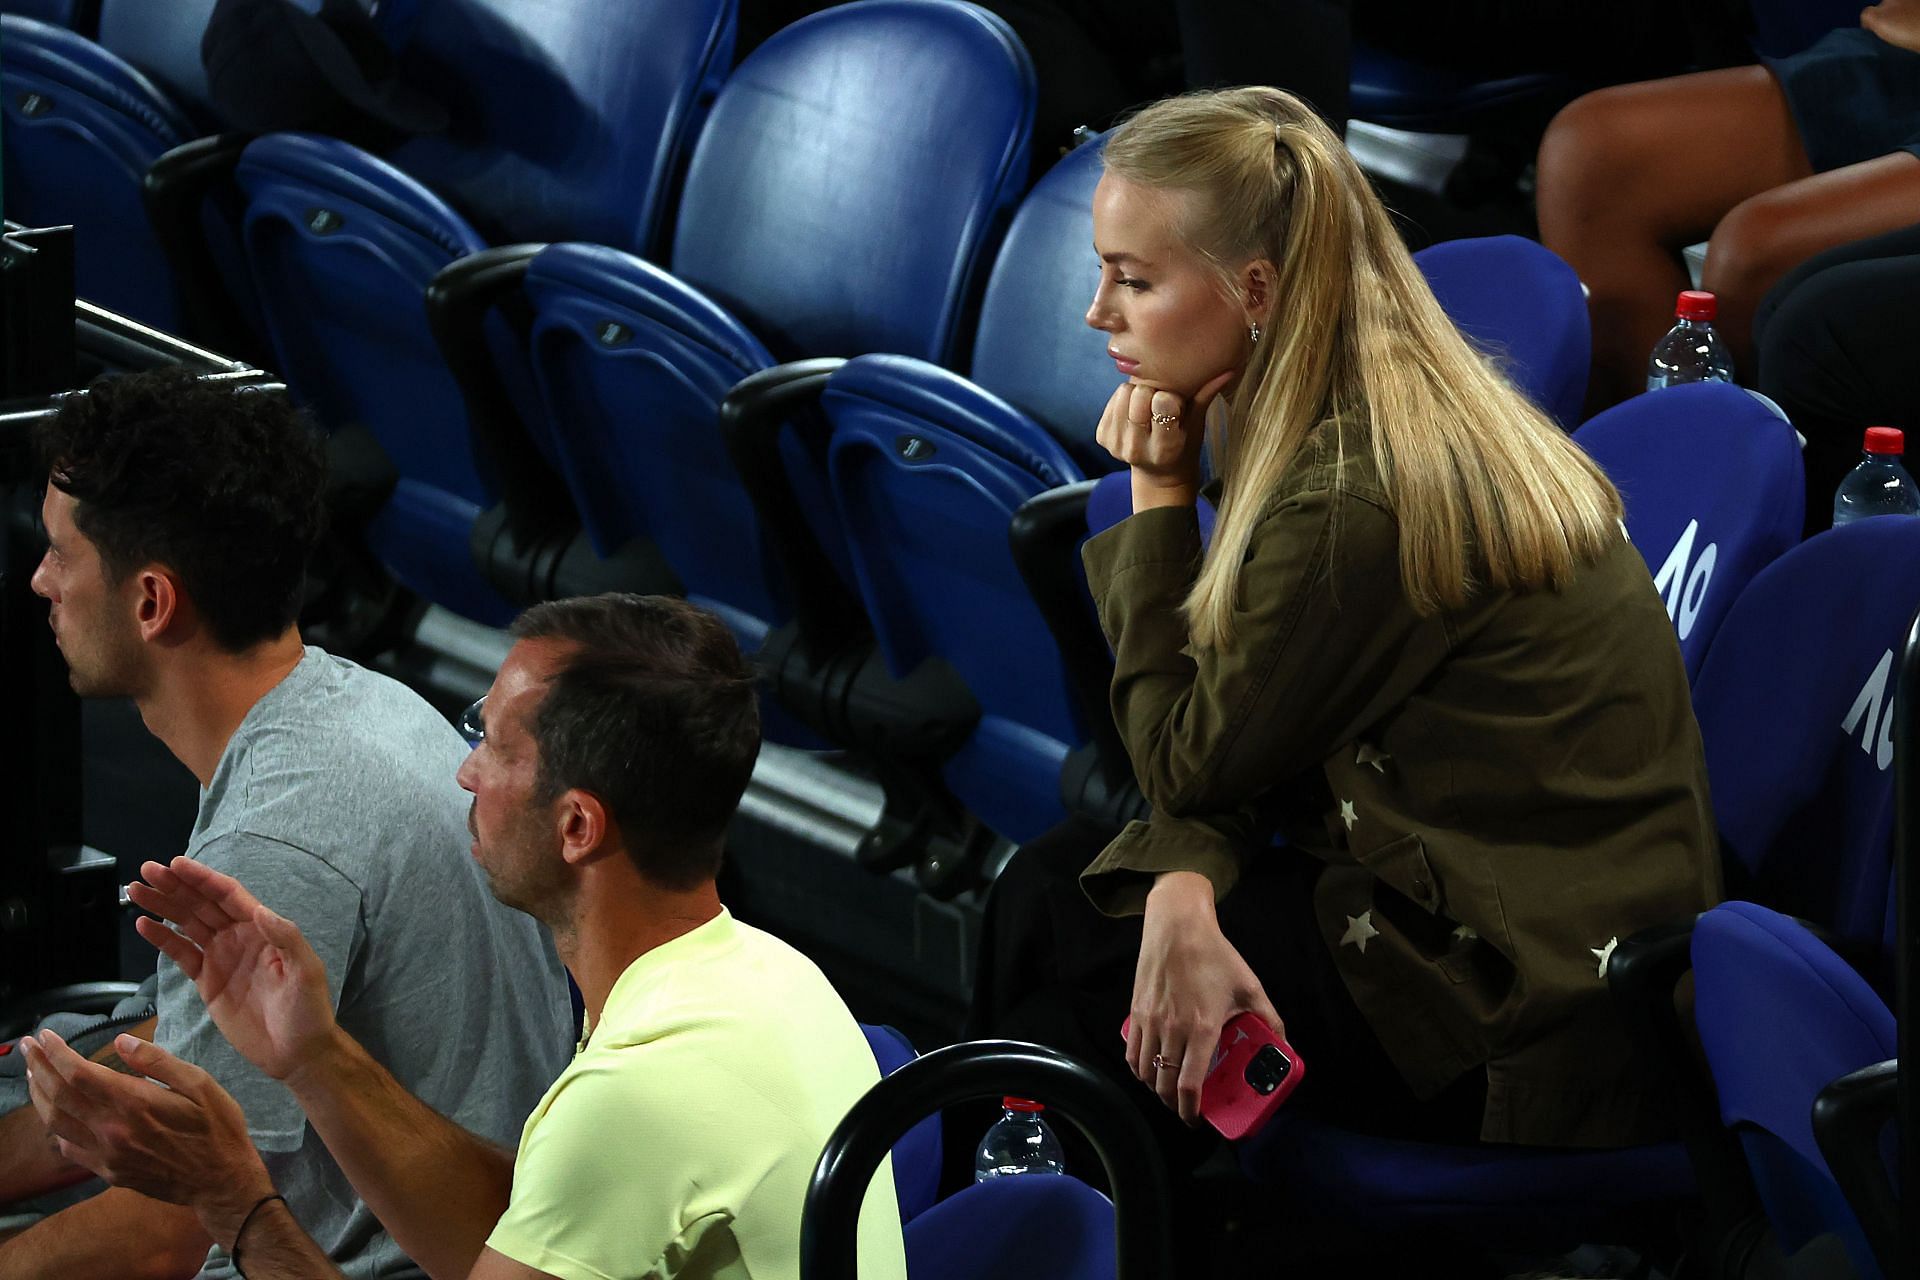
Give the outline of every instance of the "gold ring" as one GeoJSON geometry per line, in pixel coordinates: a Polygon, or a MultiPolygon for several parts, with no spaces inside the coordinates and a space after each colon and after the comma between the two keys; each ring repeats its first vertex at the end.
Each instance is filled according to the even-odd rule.
{"type": "Polygon", "coordinates": [[[1151,1065],[1158,1070],[1175,1069],[1179,1064],[1166,1058],[1157,1052],[1151,1059],[1151,1065]]]}
{"type": "Polygon", "coordinates": [[[1153,427],[1161,427],[1170,425],[1178,421],[1178,415],[1166,413],[1153,413],[1150,420],[1153,427]]]}

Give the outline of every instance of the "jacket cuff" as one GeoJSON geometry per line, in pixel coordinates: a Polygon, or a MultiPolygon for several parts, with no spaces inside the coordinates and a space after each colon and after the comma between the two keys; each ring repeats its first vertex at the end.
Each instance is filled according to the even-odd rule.
{"type": "Polygon", "coordinates": [[[1225,897],[1239,880],[1242,852],[1232,840],[1204,824],[1156,817],[1152,822],[1132,821],[1080,875],[1081,888],[1096,909],[1109,916],[1120,917],[1143,914],[1147,895],[1157,874],[1170,871],[1195,871],[1207,877],[1213,887],[1216,902],[1225,897]]]}
{"type": "Polygon", "coordinates": [[[1177,567],[1188,582],[1200,563],[1203,550],[1195,506],[1156,507],[1130,516],[1085,542],[1082,553],[1090,587],[1096,600],[1104,596],[1116,576],[1134,568],[1148,565],[1177,567]]]}

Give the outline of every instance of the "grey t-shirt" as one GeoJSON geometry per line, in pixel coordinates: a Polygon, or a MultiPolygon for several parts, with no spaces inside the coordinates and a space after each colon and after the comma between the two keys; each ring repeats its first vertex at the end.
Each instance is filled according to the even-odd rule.
{"type": "MultiPolygon", "coordinates": [[[[309,646],[297,667],[254,706],[231,739],[203,796],[187,855],[234,876],[268,906],[297,924],[325,964],[339,1022],[415,1096],[486,1139],[508,1145],[570,1054],[571,1011],[563,972],[546,931],[531,918],[496,903],[469,852],[466,797],[454,780],[467,747],[447,722],[411,690],[388,678],[309,646]]],[[[244,1108],[252,1137],[294,1215],[349,1278],[420,1276],[352,1190],[288,1091],[243,1060],[214,1026],[191,982],[164,956],[159,965],[158,1043],[209,1071],[244,1108]]],[[[201,1275],[208,1278],[235,1274],[217,1246],[201,1275]]]]}

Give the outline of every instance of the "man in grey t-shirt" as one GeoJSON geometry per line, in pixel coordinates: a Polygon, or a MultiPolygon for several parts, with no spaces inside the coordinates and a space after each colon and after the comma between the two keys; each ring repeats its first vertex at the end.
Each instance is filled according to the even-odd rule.
{"type": "MultiPolygon", "coordinates": [[[[496,1142],[509,1142],[570,1051],[570,1007],[552,943],[531,919],[497,905],[467,850],[466,801],[453,778],[465,751],[458,734],[421,699],[395,682],[303,645],[294,623],[320,514],[322,466],[316,441],[282,401],[156,372],[109,380],[70,400],[36,432],[50,480],[42,510],[51,546],[32,583],[51,603],[50,622],[79,694],[132,697],[148,726],[198,778],[204,791],[188,854],[233,876],[303,930],[326,959],[336,1016],[399,1079],[441,1113],[496,1142]]],[[[286,1090],[245,1064],[214,1027],[190,981],[162,960],[155,1041],[209,1071],[238,1101],[288,1207],[348,1277],[419,1276],[354,1193],[286,1090]]],[[[115,1188],[46,1219],[0,1246],[2,1275],[222,1276],[233,1272],[191,1213],[115,1188]]],[[[13,1196],[68,1178],[30,1108],[0,1118],[0,1189],[13,1196]]]]}

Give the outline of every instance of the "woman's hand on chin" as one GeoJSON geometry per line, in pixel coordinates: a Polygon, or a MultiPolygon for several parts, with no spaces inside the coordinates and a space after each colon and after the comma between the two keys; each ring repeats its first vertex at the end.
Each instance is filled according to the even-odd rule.
{"type": "Polygon", "coordinates": [[[1117,387],[1101,417],[1095,438],[1115,459],[1131,468],[1134,511],[1158,506],[1191,505],[1197,500],[1200,483],[1200,451],[1204,442],[1206,415],[1214,400],[1236,375],[1237,369],[1217,376],[1190,397],[1132,380],[1117,387]]]}

